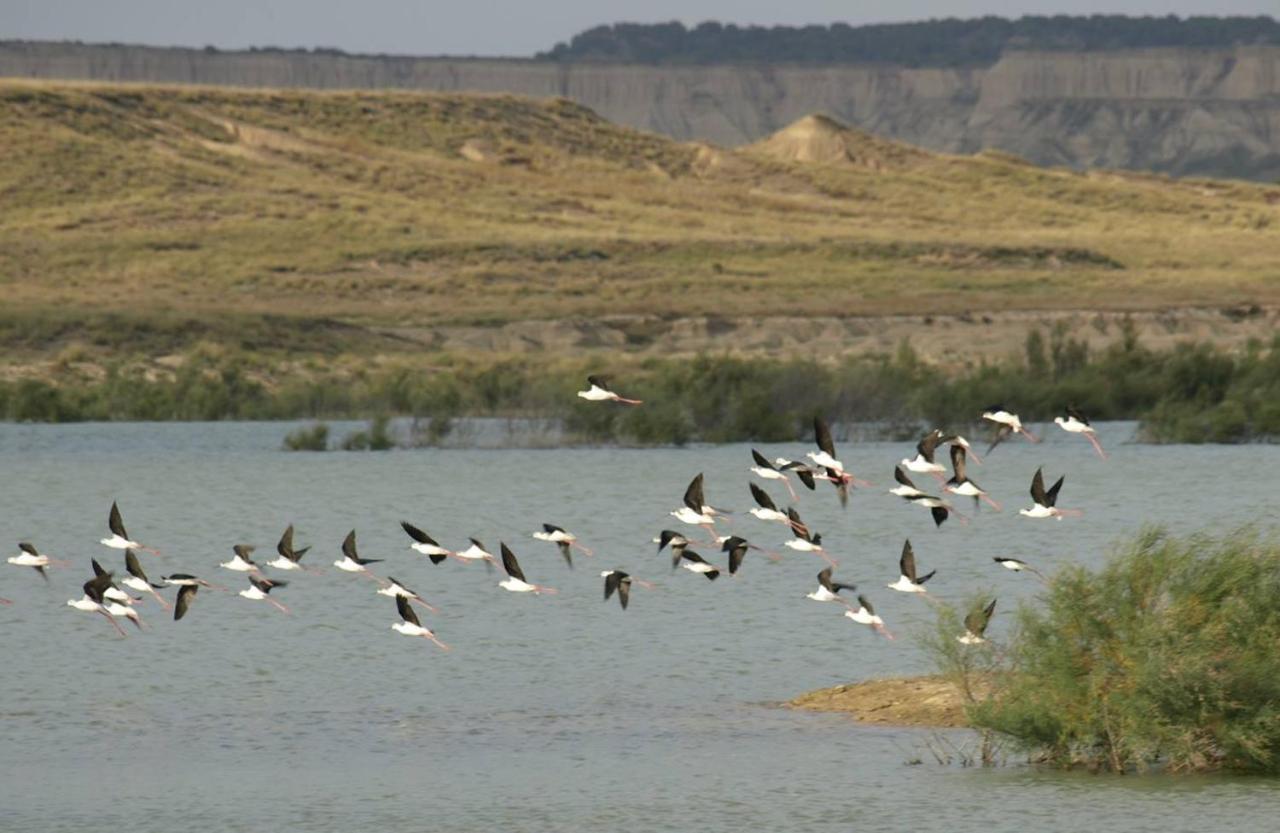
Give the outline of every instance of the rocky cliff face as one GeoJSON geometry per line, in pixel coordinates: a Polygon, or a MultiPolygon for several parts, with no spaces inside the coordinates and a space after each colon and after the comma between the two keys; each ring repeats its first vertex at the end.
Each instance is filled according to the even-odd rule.
{"type": "Polygon", "coordinates": [[[969,152],[995,147],[1041,164],[1146,169],[1180,175],[1234,176],[1270,181],[1280,179],[1280,47],[1244,47],[1228,50],[1157,49],[1100,53],[1015,52],[984,69],[915,69],[886,66],[717,66],[671,67],[571,64],[513,60],[388,57],[296,52],[228,52],[119,46],[0,42],[0,76],[253,86],[337,88],[405,88],[444,91],[482,91],[569,97],[618,122],[674,136],[731,145],[754,141],[807,114],[823,111],[871,132],[942,151],[969,152]]]}

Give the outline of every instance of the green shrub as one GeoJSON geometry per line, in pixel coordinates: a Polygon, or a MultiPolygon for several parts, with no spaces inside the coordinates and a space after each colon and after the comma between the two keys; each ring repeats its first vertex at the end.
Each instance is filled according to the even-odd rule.
{"type": "Polygon", "coordinates": [[[283,445],[285,450],[292,451],[324,451],[328,449],[328,443],[329,427],[324,423],[318,423],[309,427],[298,428],[286,435],[283,445]]]}
{"type": "MultiPolygon", "coordinates": [[[[1201,535],[1177,539],[1149,529],[1115,552],[1101,570],[1067,567],[1056,574],[1039,600],[1021,607],[1006,646],[977,656],[991,687],[969,707],[972,725],[1010,738],[1051,764],[1120,772],[1156,767],[1178,772],[1222,770],[1280,773],[1280,545],[1246,530],[1216,539],[1201,535]]],[[[947,673],[960,674],[957,645],[934,651],[947,673]]]]}

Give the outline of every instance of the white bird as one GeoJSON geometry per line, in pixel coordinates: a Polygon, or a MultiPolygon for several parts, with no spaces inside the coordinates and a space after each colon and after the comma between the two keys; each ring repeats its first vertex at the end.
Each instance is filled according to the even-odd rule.
{"type": "Polygon", "coordinates": [[[923,585],[936,574],[936,570],[920,577],[917,574],[914,552],[908,538],[904,543],[900,559],[900,577],[895,583],[887,585],[889,589],[909,593],[927,593],[923,585]]]}
{"type": "Polygon", "coordinates": [[[832,580],[833,571],[832,567],[826,567],[817,576],[819,584],[817,589],[806,595],[806,598],[816,601],[825,602],[838,601],[848,606],[849,602],[837,594],[844,590],[856,591],[856,585],[839,583],[832,580]]]}
{"type": "Polygon", "coordinates": [[[1068,433],[1079,434],[1088,439],[1102,460],[1106,460],[1107,456],[1096,437],[1096,431],[1085,416],[1075,408],[1069,406],[1065,408],[1064,415],[1055,417],[1055,423],[1068,433]]]}
{"type": "Polygon", "coordinates": [[[129,619],[140,631],[143,627],[139,615],[129,602],[124,602],[115,600],[108,598],[104,598],[103,606],[107,613],[114,617],[129,619]]]}
{"type": "Polygon", "coordinates": [[[720,574],[719,570],[696,553],[685,548],[680,555],[682,567],[692,572],[703,575],[709,580],[714,581],[720,574]]]}
{"type": "Polygon", "coordinates": [[[590,549],[578,543],[575,535],[558,526],[547,523],[542,523],[543,530],[532,532],[532,538],[557,544],[560,552],[569,567],[573,568],[571,549],[579,549],[587,556],[594,555],[590,549]]]}
{"type": "Polygon", "coordinates": [[[836,561],[827,554],[821,544],[821,535],[810,531],[801,519],[797,511],[792,507],[787,511],[794,536],[791,540],[785,542],[784,546],[797,551],[815,553],[824,559],[832,566],[838,566],[836,561]]]}
{"type": "Polygon", "coordinates": [[[31,567],[47,581],[48,577],[46,568],[56,563],[65,563],[41,553],[30,543],[21,541],[18,545],[20,551],[18,555],[7,558],[7,563],[18,566],[31,567]]]}
{"type": "Polygon", "coordinates": [[[895,466],[894,473],[895,481],[899,484],[889,491],[889,494],[901,497],[908,500],[914,498],[923,497],[927,494],[918,488],[900,466],[895,466]]]}
{"type": "Polygon", "coordinates": [[[475,538],[469,538],[470,545],[467,549],[457,552],[455,556],[464,561],[484,560],[490,565],[496,562],[495,557],[490,553],[486,551],[483,544],[475,538]]]}
{"type": "Polygon", "coordinates": [[[859,608],[846,610],[843,615],[856,623],[870,626],[873,630],[889,639],[893,638],[889,631],[885,628],[882,618],[877,615],[868,599],[861,594],[857,598],[859,608]]]}
{"type": "Polygon", "coordinates": [[[391,597],[402,597],[412,601],[416,601],[432,612],[438,612],[437,609],[428,603],[417,593],[411,590],[393,577],[387,576],[387,585],[377,590],[378,594],[391,597]]]}
{"type": "Polygon", "coordinates": [[[992,405],[983,411],[982,418],[997,423],[997,432],[987,451],[988,455],[1001,442],[1010,435],[1014,433],[1020,433],[1033,443],[1039,443],[1038,439],[1024,427],[1018,415],[1001,405],[992,405]]]}
{"type": "Polygon", "coordinates": [[[68,600],[66,604],[75,609],[86,612],[96,612],[108,620],[121,636],[128,636],[107,610],[104,601],[103,590],[111,586],[112,578],[111,573],[104,573],[84,583],[82,587],[83,595],[79,600],[68,600]]]}
{"type": "Polygon", "coordinates": [[[293,542],[294,528],[291,523],[284,532],[276,547],[278,555],[273,561],[266,562],[266,566],[283,571],[295,571],[307,569],[302,566],[300,562],[301,558],[309,551],[310,547],[304,547],[300,549],[294,549],[293,542]]]}
{"type": "Polygon", "coordinates": [[[966,475],[966,451],[964,447],[959,445],[952,445],[951,450],[951,458],[953,470],[953,475],[946,483],[945,490],[955,494],[974,498],[975,512],[979,500],[984,500],[998,511],[1002,511],[999,503],[990,497],[988,493],[966,475]]]}
{"type": "Polygon", "coordinates": [[[630,399],[622,397],[609,388],[608,377],[597,375],[587,376],[589,386],[587,390],[577,392],[577,396],[589,401],[612,401],[628,405],[637,405],[642,404],[642,400],[630,399]]]}
{"type": "Polygon", "coordinates": [[[922,474],[940,475],[945,471],[945,467],[935,461],[936,448],[943,438],[941,432],[935,429],[927,434],[916,445],[917,455],[913,458],[903,458],[900,465],[913,473],[922,474]]]}
{"type": "Polygon", "coordinates": [[[359,557],[356,546],[356,533],[354,529],[349,532],[342,544],[343,559],[334,562],[334,566],[341,570],[348,572],[359,573],[372,578],[365,565],[383,561],[383,559],[367,559],[359,557]]]}
{"type": "Polygon", "coordinates": [[[126,568],[129,575],[121,581],[123,585],[139,592],[150,593],[165,611],[169,609],[169,605],[157,591],[162,585],[151,583],[145,573],[134,550],[125,550],[126,568]]]}
{"type": "Polygon", "coordinates": [[[249,575],[250,587],[239,591],[238,595],[247,599],[257,601],[267,601],[283,613],[290,613],[288,608],[268,595],[274,588],[287,586],[287,582],[279,580],[274,580],[254,575],[249,575]]]}
{"type": "Polygon", "coordinates": [[[1016,572],[1028,571],[1036,575],[1044,581],[1045,575],[1024,561],[1011,557],[1001,557],[997,556],[993,558],[994,562],[1009,570],[1016,572]]]}
{"type": "Polygon", "coordinates": [[[763,479],[781,481],[786,487],[793,501],[798,498],[785,472],[778,468],[755,449],[751,449],[751,454],[756,464],[750,470],[763,479]]]}
{"type": "Polygon", "coordinates": [[[964,644],[980,644],[986,641],[984,634],[996,607],[996,600],[992,599],[989,605],[984,608],[976,608],[968,614],[964,621],[966,629],[965,634],[957,637],[958,641],[964,644]]]}
{"type": "Polygon", "coordinates": [[[750,491],[757,505],[749,509],[749,513],[762,521],[775,521],[790,524],[790,519],[788,515],[778,510],[771,497],[760,487],[753,483],[749,484],[750,491]]]}
{"type": "Polygon", "coordinates": [[[232,571],[243,572],[259,572],[258,565],[252,561],[252,554],[256,548],[250,545],[236,544],[233,548],[233,558],[227,562],[222,562],[218,566],[232,571]]]}
{"type": "Polygon", "coordinates": [[[1020,509],[1019,513],[1024,516],[1037,519],[1054,517],[1060,520],[1065,516],[1081,514],[1080,510],[1056,508],[1056,504],[1059,492],[1065,480],[1065,475],[1060,477],[1051,488],[1045,490],[1042,469],[1038,468],[1033,478],[1030,490],[1030,494],[1033,500],[1033,506],[1028,509],[1020,509]]]}
{"type": "Polygon", "coordinates": [[[402,596],[396,596],[397,609],[402,621],[392,625],[391,629],[407,636],[420,637],[428,639],[445,651],[449,650],[449,646],[439,641],[431,630],[422,626],[408,599],[402,596]]]}
{"type": "Polygon", "coordinates": [[[514,553],[506,546],[504,542],[500,542],[500,549],[504,569],[508,577],[500,582],[499,586],[508,591],[522,593],[532,592],[536,594],[546,593],[551,594],[556,593],[556,589],[530,583],[527,580],[514,553]]]}
{"type": "Polygon", "coordinates": [[[112,533],[112,537],[99,540],[103,545],[116,549],[129,549],[140,550],[159,555],[158,551],[152,548],[144,546],[130,539],[125,529],[120,511],[116,502],[113,502],[109,516],[109,529],[112,533]]]}
{"type": "Polygon", "coordinates": [[[409,545],[411,549],[428,557],[433,564],[439,564],[451,556],[458,557],[456,553],[440,546],[438,542],[421,529],[405,521],[401,521],[401,526],[414,542],[409,545]]]}

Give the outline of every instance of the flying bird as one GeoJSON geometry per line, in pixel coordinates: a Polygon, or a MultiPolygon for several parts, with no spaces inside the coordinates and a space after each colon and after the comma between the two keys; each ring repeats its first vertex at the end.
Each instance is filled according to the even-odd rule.
{"type": "Polygon", "coordinates": [[[689,539],[682,534],[672,530],[662,530],[658,538],[653,541],[658,544],[658,554],[670,544],[672,555],[672,572],[679,566],[683,552],[690,543],[689,539]]]}
{"type": "Polygon", "coordinates": [[[417,593],[413,591],[393,577],[387,576],[387,585],[375,591],[379,594],[398,598],[402,597],[412,601],[416,601],[432,612],[438,612],[437,609],[428,603],[417,593]]]}
{"type": "Polygon", "coordinates": [[[681,566],[690,571],[696,573],[703,575],[709,580],[714,581],[720,574],[719,570],[696,553],[685,548],[681,553],[681,566]]]}
{"type": "Polygon", "coordinates": [[[945,471],[945,467],[935,461],[935,457],[937,446],[942,440],[942,433],[935,429],[924,436],[917,444],[916,449],[917,453],[914,458],[903,458],[900,465],[913,473],[924,474],[929,474],[939,477],[945,471]]]}
{"type": "Polygon", "coordinates": [[[500,548],[503,566],[508,577],[500,582],[499,586],[511,592],[540,594],[545,593],[552,594],[557,592],[555,589],[530,583],[527,580],[514,553],[501,541],[500,548]]]}
{"type": "Polygon", "coordinates": [[[780,511],[770,496],[760,486],[750,482],[749,489],[757,505],[749,509],[749,513],[760,520],[769,521],[777,521],[790,524],[790,519],[788,515],[780,511]]]}
{"type": "Polygon", "coordinates": [[[812,533],[802,520],[798,512],[792,507],[787,511],[794,536],[791,540],[785,542],[784,546],[797,551],[816,553],[834,567],[839,565],[826,553],[821,544],[821,534],[812,533]]]}
{"type": "Polygon", "coordinates": [[[107,609],[105,604],[104,591],[111,586],[112,578],[111,573],[102,573],[82,585],[83,596],[77,600],[67,600],[67,605],[81,611],[98,613],[108,620],[121,636],[128,636],[107,609]]]}
{"type": "Polygon", "coordinates": [[[117,503],[113,501],[109,516],[108,526],[112,534],[110,538],[101,539],[100,543],[108,547],[116,549],[131,549],[144,551],[152,554],[159,555],[158,551],[153,548],[146,547],[131,539],[125,529],[117,503]]]}
{"type": "Polygon", "coordinates": [[[1051,488],[1045,490],[1042,469],[1038,468],[1035,474],[1029,491],[1033,501],[1033,506],[1028,509],[1020,509],[1019,513],[1024,516],[1037,519],[1053,517],[1061,520],[1064,516],[1081,514],[1080,510],[1072,509],[1061,509],[1056,506],[1058,495],[1065,480],[1065,475],[1060,477],[1051,488]]]}
{"type": "Polygon", "coordinates": [[[571,549],[575,548],[580,549],[585,555],[589,556],[593,554],[591,550],[577,543],[577,536],[556,525],[543,523],[543,530],[532,532],[532,537],[538,540],[555,543],[568,566],[572,569],[573,565],[571,549]]]}
{"type": "Polygon", "coordinates": [[[450,647],[437,639],[432,630],[422,626],[408,599],[402,596],[396,596],[396,606],[402,621],[391,625],[392,629],[407,636],[420,637],[428,639],[442,649],[447,651],[450,647]]]}
{"type": "Polygon", "coordinates": [[[258,566],[252,559],[252,554],[256,548],[250,545],[236,544],[233,548],[233,558],[227,562],[219,563],[220,567],[233,571],[260,573],[258,566]]]}
{"type": "Polygon", "coordinates": [[[467,549],[457,552],[456,557],[466,562],[478,560],[483,560],[491,567],[496,562],[496,558],[486,550],[482,542],[475,538],[469,538],[470,545],[467,549]]]}
{"type": "Polygon", "coordinates": [[[1067,406],[1064,411],[1064,415],[1056,416],[1054,421],[1064,430],[1070,433],[1083,435],[1090,442],[1101,459],[1106,460],[1107,456],[1096,437],[1096,431],[1085,416],[1078,410],[1071,406],[1067,406]]]}
{"type": "Polygon", "coordinates": [[[18,545],[20,551],[18,555],[7,558],[7,563],[18,566],[31,567],[43,578],[48,582],[48,576],[46,568],[56,563],[61,564],[66,563],[39,552],[31,543],[21,541],[18,545]]]}
{"type": "Polygon", "coordinates": [[[589,401],[612,401],[628,405],[637,405],[642,404],[642,400],[624,398],[610,389],[609,384],[609,378],[601,375],[592,375],[587,377],[589,389],[577,392],[577,396],[589,401]]]}
{"type": "Polygon", "coordinates": [[[276,547],[278,555],[274,560],[266,563],[267,566],[284,571],[293,571],[306,569],[300,563],[302,557],[309,551],[310,547],[304,547],[300,549],[295,549],[293,543],[294,528],[291,523],[283,533],[276,547]]]}
{"type": "Polygon", "coordinates": [[[996,607],[996,598],[992,600],[985,608],[980,607],[973,610],[966,616],[964,622],[966,629],[965,635],[957,637],[958,641],[964,644],[980,644],[986,642],[984,634],[996,607]]]}
{"type": "Polygon", "coordinates": [[[900,559],[900,577],[895,583],[888,585],[888,588],[901,592],[912,593],[927,593],[923,585],[936,574],[936,569],[923,576],[918,577],[914,551],[908,538],[904,543],[900,559]]]}
{"type": "Polygon", "coordinates": [[[1032,433],[1025,429],[1018,415],[1012,412],[1003,405],[992,405],[983,411],[982,418],[998,424],[996,434],[987,451],[988,456],[994,448],[1010,435],[1016,433],[1021,434],[1034,443],[1040,442],[1032,433]]]}
{"type": "Polygon", "coordinates": [[[869,600],[863,595],[857,596],[858,608],[844,611],[844,616],[859,624],[870,625],[871,629],[889,639],[893,639],[892,635],[885,627],[882,619],[875,612],[869,600]]]}
{"type": "Polygon", "coordinates": [[[600,573],[604,580],[604,599],[606,603],[616,591],[623,611],[627,609],[629,602],[630,590],[633,583],[650,590],[655,586],[648,582],[637,579],[620,570],[608,570],[600,573]]]}
{"type": "Polygon", "coordinates": [[[964,446],[954,445],[951,448],[951,459],[953,471],[953,475],[946,483],[945,490],[954,494],[972,497],[976,508],[980,500],[984,500],[997,510],[1001,510],[1000,504],[989,496],[987,492],[966,475],[966,452],[964,446]]]}
{"type": "Polygon", "coordinates": [[[456,553],[440,546],[437,541],[422,530],[405,521],[401,521],[401,526],[414,542],[409,545],[411,549],[428,557],[432,563],[438,565],[451,556],[458,557],[456,553]]]}
{"type": "Polygon", "coordinates": [[[927,494],[918,488],[907,474],[903,470],[900,466],[895,466],[894,473],[894,479],[899,484],[889,491],[890,494],[909,500],[913,498],[923,497],[927,494]]]}
{"type": "Polygon", "coordinates": [[[289,609],[284,605],[268,595],[274,588],[287,586],[287,582],[279,580],[274,580],[254,575],[249,575],[250,587],[239,591],[238,595],[250,600],[259,601],[267,601],[283,613],[289,613],[289,609]]]}
{"type": "Polygon", "coordinates": [[[353,528],[348,534],[342,544],[343,559],[334,562],[334,566],[343,571],[362,574],[372,579],[376,578],[367,570],[366,565],[383,561],[385,559],[369,559],[363,558],[358,555],[356,544],[356,532],[353,528]]]}
{"type": "Polygon", "coordinates": [[[756,465],[751,467],[751,471],[763,479],[781,481],[787,489],[793,501],[798,498],[785,472],[777,467],[755,449],[751,449],[751,454],[756,465]]]}
{"type": "Polygon", "coordinates": [[[121,581],[123,585],[139,592],[150,593],[165,611],[169,609],[169,603],[156,591],[165,585],[151,583],[144,571],[136,554],[132,549],[125,550],[126,569],[129,575],[121,581]]]}
{"type": "Polygon", "coordinates": [[[1047,580],[1044,574],[1026,562],[1016,558],[996,556],[992,558],[994,562],[1009,570],[1016,572],[1026,571],[1035,574],[1043,580],[1047,580]]]}
{"type": "Polygon", "coordinates": [[[856,585],[839,583],[832,580],[833,571],[832,567],[826,567],[817,576],[819,587],[805,597],[820,602],[838,601],[848,606],[849,602],[838,594],[842,591],[847,590],[851,592],[856,591],[856,585]]]}

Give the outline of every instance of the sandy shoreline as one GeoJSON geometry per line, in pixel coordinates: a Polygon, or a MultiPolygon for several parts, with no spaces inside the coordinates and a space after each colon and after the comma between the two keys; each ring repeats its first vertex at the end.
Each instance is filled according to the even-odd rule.
{"type": "Polygon", "coordinates": [[[848,714],[861,722],[885,725],[934,728],[967,728],[961,694],[954,684],[940,677],[924,676],[909,678],[892,678],[845,684],[805,693],[787,702],[786,707],[804,710],[848,714]]]}

